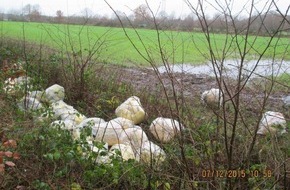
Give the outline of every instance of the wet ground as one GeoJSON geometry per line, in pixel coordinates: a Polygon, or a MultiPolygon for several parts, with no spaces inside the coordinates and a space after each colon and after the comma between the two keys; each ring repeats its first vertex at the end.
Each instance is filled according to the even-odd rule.
{"type": "MultiPolygon", "coordinates": [[[[214,74],[198,73],[194,72],[200,70],[195,67],[190,66],[190,72],[180,72],[171,70],[171,72],[165,72],[160,66],[158,69],[146,68],[122,68],[120,73],[119,80],[130,84],[137,90],[141,90],[153,93],[157,93],[166,91],[170,96],[173,96],[173,89],[179,97],[181,95],[190,99],[199,98],[204,91],[213,88],[218,88],[217,80],[214,74]]],[[[265,87],[270,85],[271,82],[267,79],[263,79],[257,75],[246,83],[245,87],[241,93],[241,99],[243,104],[249,106],[249,109],[255,111],[255,109],[259,110],[257,106],[262,102],[266,95],[265,87]]],[[[290,89],[283,87],[282,90],[275,90],[268,98],[268,102],[266,108],[273,111],[281,111],[283,107],[283,98],[288,95],[290,95],[290,89]]],[[[236,79],[231,75],[224,80],[232,94],[233,94],[237,84],[236,79]]],[[[228,102],[230,97],[226,97],[228,102]]],[[[259,75],[264,74],[261,71],[259,75]]],[[[241,83],[244,84],[245,80],[241,83]]]]}
{"type": "MultiPolygon", "coordinates": [[[[290,61],[284,61],[262,60],[251,60],[243,62],[242,68],[243,76],[247,76],[251,75],[251,78],[254,78],[262,76],[270,76],[272,75],[277,76],[284,73],[290,73],[290,61]]],[[[189,64],[179,64],[167,66],[162,66],[158,68],[160,73],[164,73],[168,72],[192,74],[203,75],[214,77],[215,73],[219,73],[219,68],[221,68],[221,63],[217,63],[218,67],[216,66],[215,67],[211,66],[216,64],[209,63],[202,65],[196,66],[189,64]]],[[[238,76],[241,65],[240,61],[236,60],[225,60],[223,64],[223,75],[234,79],[238,76]]]]}
{"type": "Polygon", "coordinates": [[[135,89],[146,89],[150,91],[156,91],[157,89],[162,90],[164,86],[167,91],[173,90],[173,85],[175,90],[179,93],[183,93],[184,96],[188,96],[199,95],[204,91],[210,88],[217,88],[217,84],[215,78],[205,75],[194,74],[182,73],[167,73],[163,72],[163,73],[157,71],[150,68],[148,69],[144,68],[140,69],[132,68],[127,68],[123,70],[121,80],[125,82],[129,83],[133,85],[135,89]]]}

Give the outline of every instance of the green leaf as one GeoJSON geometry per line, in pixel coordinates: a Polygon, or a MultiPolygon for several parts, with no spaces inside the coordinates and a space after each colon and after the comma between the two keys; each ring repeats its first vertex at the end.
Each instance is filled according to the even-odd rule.
{"type": "Polygon", "coordinates": [[[56,152],[53,154],[54,160],[59,160],[61,156],[60,152],[56,152]]]}
{"type": "Polygon", "coordinates": [[[170,184],[169,183],[165,183],[164,185],[164,189],[166,190],[170,190],[171,188],[170,189],[170,184]]]}

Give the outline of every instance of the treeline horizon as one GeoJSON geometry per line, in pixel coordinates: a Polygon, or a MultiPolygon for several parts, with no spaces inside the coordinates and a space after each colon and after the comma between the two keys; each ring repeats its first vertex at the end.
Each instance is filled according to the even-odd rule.
{"type": "Polygon", "coordinates": [[[279,33],[286,36],[290,35],[290,15],[285,16],[277,11],[270,11],[262,14],[258,13],[249,17],[236,16],[235,18],[227,18],[227,15],[217,14],[211,17],[206,15],[204,19],[201,23],[197,16],[192,13],[182,18],[177,18],[173,15],[168,15],[162,12],[156,16],[152,16],[149,10],[145,5],[141,5],[135,9],[132,14],[127,15],[117,10],[115,15],[110,17],[106,15],[95,15],[88,9],[84,11],[83,15],[64,16],[62,10],[57,10],[55,16],[50,16],[42,15],[40,11],[34,7],[27,5],[22,13],[0,13],[0,21],[40,22],[47,23],[63,24],[90,25],[95,26],[116,27],[137,28],[156,29],[156,27],[161,30],[189,31],[202,31],[203,22],[207,23],[209,31],[215,33],[228,33],[232,31],[233,33],[238,31],[239,35],[249,31],[252,34],[264,36],[270,36],[279,33]],[[276,29],[280,28],[280,30],[276,29]]]}

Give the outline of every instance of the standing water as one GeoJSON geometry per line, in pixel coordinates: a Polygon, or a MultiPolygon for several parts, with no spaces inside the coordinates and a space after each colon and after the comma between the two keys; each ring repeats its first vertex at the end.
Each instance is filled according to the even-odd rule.
{"type": "MultiPolygon", "coordinates": [[[[273,60],[259,60],[261,61],[253,60],[245,61],[243,66],[242,73],[243,76],[249,76],[251,72],[253,72],[251,77],[268,76],[272,76],[270,75],[276,76],[280,75],[284,73],[290,73],[290,61],[276,62],[271,61],[273,60]]],[[[211,63],[208,64],[196,66],[189,64],[178,64],[167,66],[162,66],[158,67],[159,72],[162,73],[170,72],[202,75],[215,76],[215,72],[211,63]]],[[[236,78],[239,72],[240,64],[237,60],[225,60],[223,64],[223,75],[232,78],[236,78]]],[[[221,63],[218,63],[219,68],[221,63]]],[[[217,68],[217,66],[214,67],[217,68]]]]}

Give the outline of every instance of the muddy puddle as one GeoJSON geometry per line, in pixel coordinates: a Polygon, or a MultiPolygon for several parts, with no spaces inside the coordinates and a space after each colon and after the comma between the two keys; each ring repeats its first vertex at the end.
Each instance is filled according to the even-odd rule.
{"type": "MultiPolygon", "coordinates": [[[[242,71],[242,75],[245,76],[249,76],[253,70],[253,72],[250,78],[254,78],[262,76],[269,76],[273,75],[276,76],[280,75],[284,73],[290,73],[290,61],[276,62],[271,61],[273,60],[261,60],[259,61],[255,60],[245,61],[242,71]]],[[[177,73],[181,73],[201,75],[215,76],[214,68],[213,67],[211,63],[208,63],[208,64],[196,66],[189,64],[177,64],[169,66],[170,67],[160,66],[158,69],[160,73],[164,73],[168,71],[170,72],[177,73]]],[[[239,70],[240,66],[241,65],[239,61],[233,60],[228,60],[224,61],[224,69],[223,71],[225,76],[227,76],[231,78],[236,78],[238,75],[239,70]]]]}

